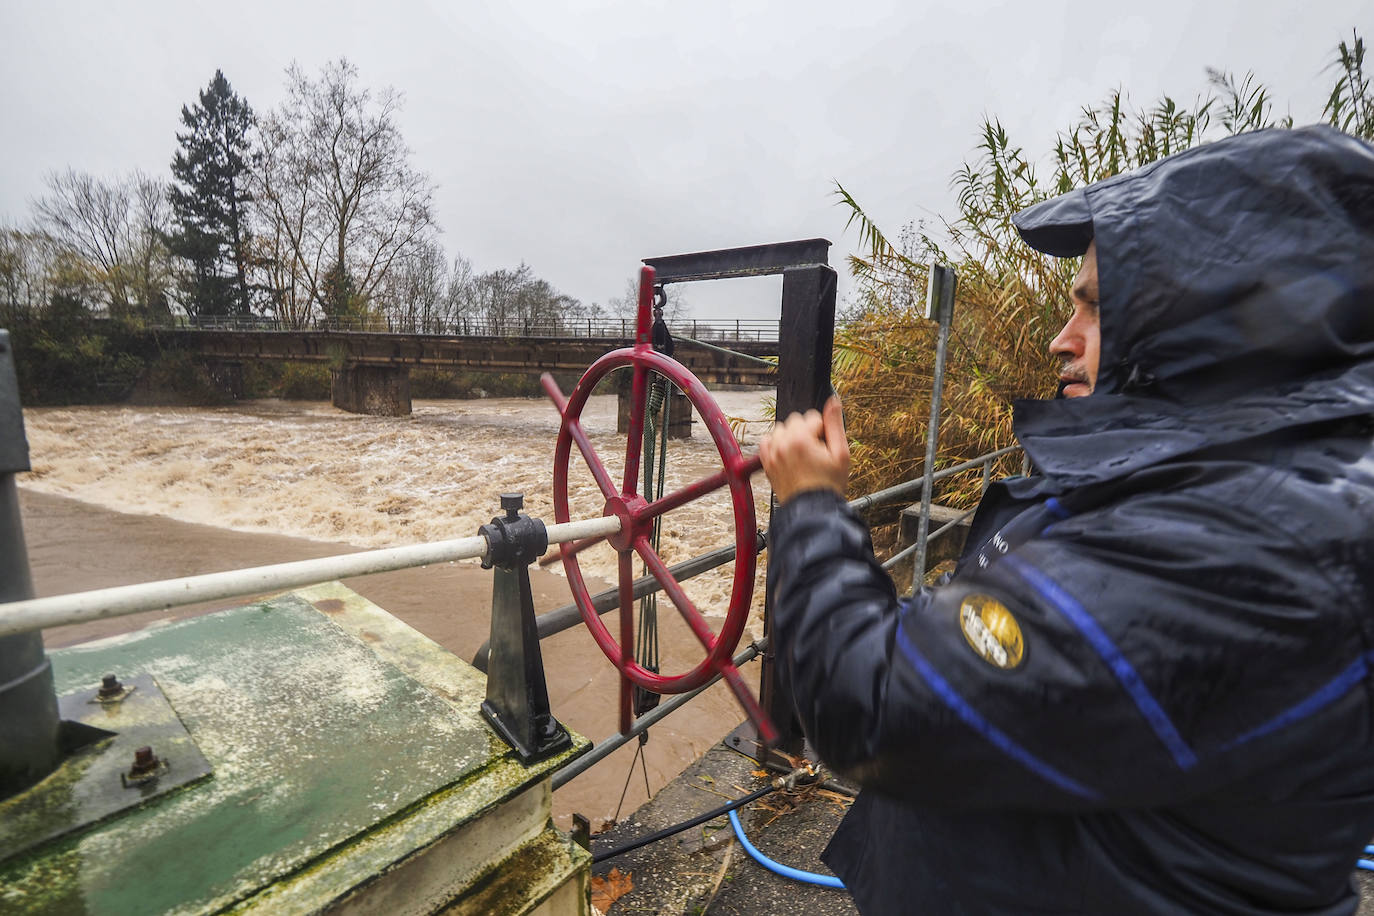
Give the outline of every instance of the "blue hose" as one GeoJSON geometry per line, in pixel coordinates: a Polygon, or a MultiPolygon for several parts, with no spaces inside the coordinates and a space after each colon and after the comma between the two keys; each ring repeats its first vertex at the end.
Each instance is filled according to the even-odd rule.
{"type": "Polygon", "coordinates": [[[728,815],[736,837],[743,847],[756,862],[776,874],[794,880],[822,886],[843,889],[844,885],[837,877],[803,871],[779,863],[762,854],[745,836],[741,823],[735,810],[730,810],[728,815]]]}
{"type": "Polygon", "coordinates": [[[1362,870],[1374,871],[1374,861],[1362,858],[1357,860],[1356,867],[1362,870]]]}

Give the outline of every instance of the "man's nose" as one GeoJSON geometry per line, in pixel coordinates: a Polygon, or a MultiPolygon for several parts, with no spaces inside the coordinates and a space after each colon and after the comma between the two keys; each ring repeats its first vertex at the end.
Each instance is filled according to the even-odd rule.
{"type": "Polygon", "coordinates": [[[1083,355],[1083,339],[1081,334],[1074,333],[1074,320],[1071,318],[1051,342],[1049,346],[1050,355],[1066,359],[1073,359],[1083,355]]]}

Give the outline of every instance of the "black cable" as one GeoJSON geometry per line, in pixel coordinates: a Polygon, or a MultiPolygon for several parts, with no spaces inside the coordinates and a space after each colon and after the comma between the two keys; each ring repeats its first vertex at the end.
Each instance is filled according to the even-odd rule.
{"type": "Polygon", "coordinates": [[[660,830],[632,841],[622,846],[593,854],[593,864],[598,863],[660,840],[726,814],[777,790],[775,786],[769,785],[753,792],[748,795],[686,821],[660,830]]]}

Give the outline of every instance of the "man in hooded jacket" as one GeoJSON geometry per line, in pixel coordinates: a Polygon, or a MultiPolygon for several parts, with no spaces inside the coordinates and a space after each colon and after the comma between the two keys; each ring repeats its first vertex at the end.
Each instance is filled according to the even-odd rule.
{"type": "Polygon", "coordinates": [[[950,582],[900,602],[873,556],[866,528],[842,500],[849,458],[837,404],[780,426],[760,450],[781,504],[773,519],[769,572],[779,673],[790,685],[805,732],[823,760],[864,787],[825,853],[864,913],[1103,913],[1352,914],[1358,906],[1351,870],[1374,829],[1374,149],[1348,135],[1317,127],[1251,133],[1200,147],[1022,211],[1015,224],[1032,248],[1063,258],[1094,250],[1100,283],[1097,315],[1075,315],[1101,334],[1094,379],[1075,357],[1065,380],[1091,396],[1017,403],[1014,429],[1039,473],[994,484],[979,506],[966,550],[950,582]]]}

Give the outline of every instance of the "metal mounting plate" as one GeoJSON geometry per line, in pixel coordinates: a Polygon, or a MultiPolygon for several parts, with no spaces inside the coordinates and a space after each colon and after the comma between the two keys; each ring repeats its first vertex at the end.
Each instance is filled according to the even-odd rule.
{"type": "Polygon", "coordinates": [[[36,785],[0,803],[0,862],[48,840],[79,830],[210,775],[211,768],[153,678],[145,673],[122,680],[127,691],[117,703],[101,703],[96,700],[99,684],[58,697],[64,735],[75,736],[79,748],[67,754],[58,770],[36,785]],[[126,788],[121,777],[131,767],[136,749],[148,745],[165,764],[155,778],[126,788]]]}

